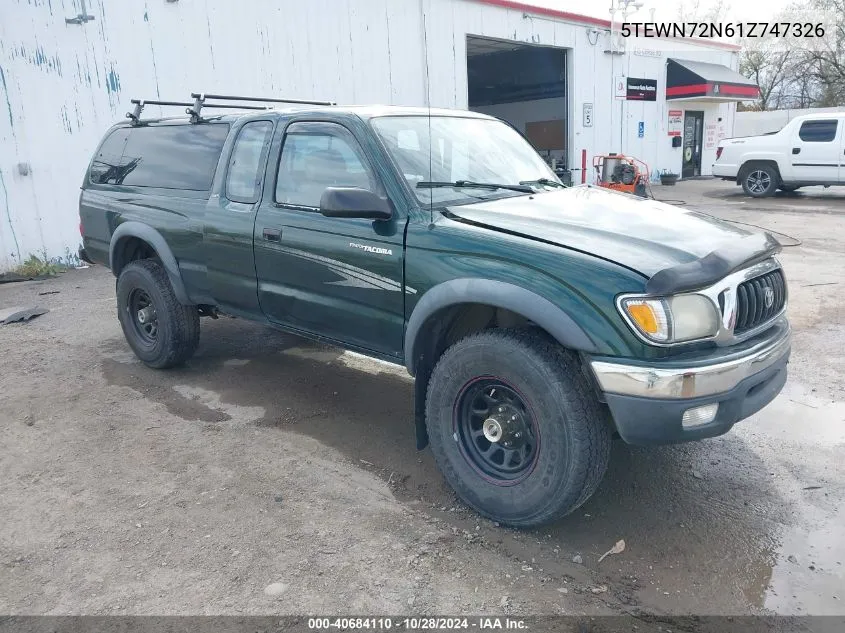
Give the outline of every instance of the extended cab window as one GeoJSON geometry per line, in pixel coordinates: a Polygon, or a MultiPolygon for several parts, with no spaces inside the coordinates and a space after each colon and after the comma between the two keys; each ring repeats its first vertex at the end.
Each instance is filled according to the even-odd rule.
{"type": "Polygon", "coordinates": [[[359,144],[347,129],[336,123],[292,123],[287,130],[281,154],[276,187],[276,202],[291,205],[318,208],[323,192],[329,187],[355,187],[381,193],[377,180],[368,165],[359,144]]]}
{"type": "Polygon", "coordinates": [[[265,161],[272,132],[272,123],[268,121],[259,121],[246,124],[239,132],[229,163],[226,180],[226,198],[238,202],[250,203],[258,201],[262,169],[265,161]]]}
{"type": "Polygon", "coordinates": [[[121,184],[126,171],[123,167],[122,160],[124,149],[130,130],[124,127],[113,130],[104,141],[92,162],[89,174],[90,182],[96,184],[121,184]]]}
{"type": "Polygon", "coordinates": [[[837,124],[837,120],[832,119],[828,120],[814,120],[806,121],[802,123],[799,131],[799,137],[802,141],[809,142],[831,142],[836,138],[837,124]]]}
{"type": "Polygon", "coordinates": [[[131,128],[122,161],[125,174],[121,182],[125,185],[201,191],[210,190],[219,158],[229,130],[228,124],[210,123],[199,124],[153,125],[131,128]]]}

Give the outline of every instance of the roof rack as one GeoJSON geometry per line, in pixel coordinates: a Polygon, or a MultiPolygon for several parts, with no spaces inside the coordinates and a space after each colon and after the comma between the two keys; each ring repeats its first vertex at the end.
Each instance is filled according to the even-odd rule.
{"type": "Polygon", "coordinates": [[[190,115],[192,123],[199,123],[203,121],[201,114],[203,108],[215,108],[249,110],[262,110],[273,109],[271,105],[246,105],[235,103],[206,103],[207,99],[231,101],[267,103],[284,103],[327,106],[337,105],[333,102],[292,99],[269,98],[198,93],[191,93],[192,102],[132,99],[131,103],[135,106],[133,112],[127,112],[126,117],[130,119],[133,125],[139,125],[141,121],[140,117],[145,105],[174,106],[186,107],[186,113],[190,115]]]}
{"type": "Polygon", "coordinates": [[[197,93],[191,93],[191,96],[194,100],[193,108],[186,112],[192,116],[192,121],[200,119],[200,113],[203,107],[216,107],[250,109],[269,109],[271,106],[245,106],[230,104],[209,104],[205,103],[205,99],[232,101],[274,103],[283,103],[328,106],[337,105],[333,102],[292,99],[268,98],[249,96],[243,96],[197,93]]]}

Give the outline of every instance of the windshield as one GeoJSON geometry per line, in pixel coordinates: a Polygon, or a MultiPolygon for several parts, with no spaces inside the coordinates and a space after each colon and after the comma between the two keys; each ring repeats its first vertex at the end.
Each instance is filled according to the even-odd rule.
{"type": "Polygon", "coordinates": [[[509,126],[497,120],[465,117],[387,116],[372,119],[372,125],[381,138],[420,202],[424,205],[456,204],[506,196],[525,195],[524,190],[474,186],[489,183],[518,186],[522,183],[532,183],[537,190],[561,186],[555,174],[524,138],[509,126]],[[444,185],[455,183],[454,187],[444,185]]]}

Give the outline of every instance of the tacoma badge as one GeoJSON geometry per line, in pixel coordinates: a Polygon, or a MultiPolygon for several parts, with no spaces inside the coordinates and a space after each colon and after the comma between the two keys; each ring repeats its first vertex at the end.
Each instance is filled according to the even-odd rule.
{"type": "Polygon", "coordinates": [[[351,242],[349,244],[350,248],[355,248],[363,250],[367,252],[376,254],[385,255],[392,255],[392,249],[385,248],[381,247],[376,247],[368,245],[351,242]]]}

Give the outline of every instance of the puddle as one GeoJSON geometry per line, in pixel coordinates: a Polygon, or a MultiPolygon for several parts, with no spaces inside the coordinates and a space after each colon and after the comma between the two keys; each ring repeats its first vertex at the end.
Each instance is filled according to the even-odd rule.
{"type": "MultiPolygon", "coordinates": [[[[774,403],[723,437],[679,446],[640,448],[614,443],[609,471],[594,497],[572,515],[543,530],[515,533],[482,525],[483,534],[504,553],[540,565],[550,574],[564,577],[573,572],[572,555],[582,554],[585,565],[576,569],[596,575],[629,605],[641,604],[670,613],[731,614],[771,611],[786,613],[841,613],[842,597],[832,589],[843,585],[841,562],[845,562],[839,535],[845,520],[841,510],[842,490],[803,490],[812,484],[831,486],[843,466],[836,462],[845,441],[844,403],[826,401],[792,382],[774,403]],[[627,540],[626,552],[597,564],[596,559],[620,538],[627,540]]],[[[406,503],[445,508],[458,507],[428,451],[416,452],[414,442],[412,381],[403,367],[276,334],[234,321],[209,324],[198,353],[185,368],[162,373],[122,362],[109,353],[103,365],[108,382],[132,387],[187,420],[226,421],[234,426],[253,423],[303,434],[339,450],[351,462],[389,482],[394,496],[406,503]]],[[[477,515],[464,510],[449,513],[452,523],[466,522],[471,532],[479,522],[477,515]]]]}
{"type": "Polygon", "coordinates": [[[845,402],[825,400],[801,389],[789,388],[777,400],[777,415],[765,416],[765,430],[772,438],[805,445],[817,445],[821,447],[832,447],[838,445],[845,445],[845,402]]]}
{"type": "Polygon", "coordinates": [[[292,347],[281,352],[285,355],[298,358],[320,362],[328,363],[336,361],[342,354],[341,350],[329,348],[307,347],[292,347]]]}
{"type": "Polygon", "coordinates": [[[108,348],[104,347],[101,350],[102,356],[120,364],[129,365],[140,365],[141,361],[137,357],[127,346],[113,346],[108,348]]]}
{"type": "Polygon", "coordinates": [[[259,421],[265,417],[265,408],[260,406],[242,406],[223,402],[220,395],[214,391],[198,387],[183,385],[175,385],[172,389],[185,398],[199,403],[212,410],[221,412],[227,416],[226,421],[233,425],[243,425],[259,421]]]}
{"type": "Polygon", "coordinates": [[[802,513],[802,518],[806,523],[818,526],[813,528],[796,528],[788,530],[784,536],[779,552],[779,559],[772,572],[771,581],[764,595],[764,607],[780,614],[801,615],[845,615],[845,507],[839,506],[833,514],[806,507],[802,513]]]}
{"type": "Polygon", "coordinates": [[[783,494],[795,500],[794,521],[783,530],[770,582],[762,596],[764,608],[784,614],[845,615],[845,507],[841,501],[844,494],[842,478],[845,449],[845,403],[819,397],[803,384],[791,381],[772,407],[775,414],[766,416],[763,429],[767,436],[783,445],[790,474],[779,482],[783,494]]]}

